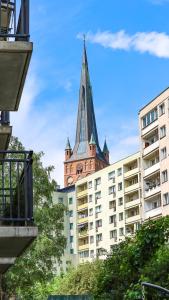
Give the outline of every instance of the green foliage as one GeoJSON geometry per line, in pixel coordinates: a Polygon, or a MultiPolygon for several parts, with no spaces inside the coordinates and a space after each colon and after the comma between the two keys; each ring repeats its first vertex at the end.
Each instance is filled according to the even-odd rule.
{"type": "MultiPolygon", "coordinates": [[[[54,167],[51,166],[44,168],[41,161],[43,154],[42,152],[33,155],[33,180],[34,188],[33,192],[34,200],[34,215],[35,223],[38,228],[39,233],[37,239],[32,244],[22,257],[19,258],[16,263],[7,274],[5,280],[6,287],[9,292],[12,293],[16,292],[22,299],[27,300],[27,299],[31,300],[46,299],[45,295],[48,291],[46,290],[48,285],[47,283],[54,277],[56,264],[55,262],[60,260],[61,255],[63,254],[66,243],[65,237],[63,235],[63,220],[65,208],[63,204],[55,204],[52,200],[52,194],[56,188],[56,182],[50,179],[50,174],[54,167]],[[38,290],[39,296],[35,295],[38,290]]],[[[15,150],[23,150],[24,148],[17,138],[11,138],[10,149],[15,150]]]]}

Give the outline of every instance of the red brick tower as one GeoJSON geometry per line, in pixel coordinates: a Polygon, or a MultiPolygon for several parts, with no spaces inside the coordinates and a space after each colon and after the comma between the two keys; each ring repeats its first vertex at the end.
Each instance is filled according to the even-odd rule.
{"type": "Polygon", "coordinates": [[[84,41],[81,77],[79,97],[79,101],[77,121],[76,136],[75,145],[72,152],[69,140],[68,138],[67,144],[65,150],[64,175],[64,187],[75,184],[77,180],[95,172],[109,165],[109,152],[105,141],[103,152],[101,150],[99,144],[93,103],[92,90],[90,82],[86,49],[84,41]]]}

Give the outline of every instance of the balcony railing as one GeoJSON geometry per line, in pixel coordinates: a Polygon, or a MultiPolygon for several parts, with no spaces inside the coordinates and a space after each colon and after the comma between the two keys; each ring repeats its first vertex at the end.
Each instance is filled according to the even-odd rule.
{"type": "Polygon", "coordinates": [[[29,0],[0,0],[0,40],[6,40],[25,41],[29,41],[29,0]]]}
{"type": "Polygon", "coordinates": [[[13,225],[18,224],[22,226],[27,224],[31,224],[33,220],[33,191],[32,168],[32,159],[33,151],[0,151],[0,226],[5,225],[13,225]]]}

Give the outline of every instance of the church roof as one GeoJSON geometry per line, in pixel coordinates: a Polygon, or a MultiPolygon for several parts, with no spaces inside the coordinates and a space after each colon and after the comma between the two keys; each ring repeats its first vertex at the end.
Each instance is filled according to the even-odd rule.
{"type": "Polygon", "coordinates": [[[71,150],[71,146],[70,143],[69,138],[67,138],[67,142],[66,145],[65,150],[71,150]]]}
{"type": "Polygon", "coordinates": [[[94,109],[92,91],[90,80],[88,65],[87,55],[85,41],[84,42],[82,62],[81,77],[79,95],[78,114],[77,118],[76,137],[75,144],[71,158],[68,160],[76,160],[86,158],[89,156],[88,149],[91,138],[91,136],[96,145],[96,153],[99,159],[106,160],[100,148],[99,143],[97,130],[94,109]]]}
{"type": "Polygon", "coordinates": [[[109,153],[109,151],[107,145],[106,138],[104,144],[103,149],[103,153],[109,153]]]}

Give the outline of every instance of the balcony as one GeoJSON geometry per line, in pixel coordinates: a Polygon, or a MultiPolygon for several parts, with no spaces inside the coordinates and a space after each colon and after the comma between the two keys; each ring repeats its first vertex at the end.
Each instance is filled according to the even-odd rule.
{"type": "Polygon", "coordinates": [[[89,235],[89,231],[87,230],[83,230],[84,231],[80,231],[78,234],[79,238],[83,238],[88,236],[89,235]]]}
{"type": "Polygon", "coordinates": [[[161,187],[159,183],[158,185],[154,185],[149,187],[150,188],[145,189],[145,190],[144,194],[145,198],[150,197],[153,195],[154,195],[161,192],[161,187]]]}
{"type": "Polygon", "coordinates": [[[80,251],[89,249],[89,244],[87,243],[88,244],[79,245],[79,249],[78,250],[80,251]]]}
{"type": "Polygon", "coordinates": [[[4,246],[0,248],[0,274],[4,273],[15,260],[15,258],[19,256],[37,236],[37,228],[33,226],[33,195],[32,172],[32,152],[22,151],[0,151],[1,156],[0,161],[0,244],[4,246]]]}
{"type": "Polygon", "coordinates": [[[127,210],[127,208],[135,206],[140,204],[140,199],[134,199],[136,200],[129,201],[125,203],[125,207],[127,210]]]}
{"type": "Polygon", "coordinates": [[[156,119],[156,120],[144,128],[142,129],[141,134],[143,136],[149,132],[153,130],[157,127],[158,127],[158,119],[156,119]]]}
{"type": "Polygon", "coordinates": [[[151,144],[145,148],[144,148],[143,152],[143,156],[145,156],[150,153],[157,149],[159,146],[159,140],[157,140],[157,141],[151,144]]]}
{"type": "Polygon", "coordinates": [[[80,191],[77,192],[77,198],[81,198],[87,196],[87,189],[80,191]]]}
{"type": "Polygon", "coordinates": [[[144,218],[146,219],[150,218],[154,218],[162,214],[162,207],[161,206],[154,209],[152,209],[150,210],[145,212],[144,214],[144,218]]]}
{"type": "Polygon", "coordinates": [[[18,110],[19,105],[21,96],[25,81],[26,76],[28,69],[33,48],[32,42],[29,42],[29,0],[22,0],[18,1],[14,0],[7,1],[3,0],[0,0],[0,64],[1,68],[0,85],[0,111],[13,111],[18,110]]]}
{"type": "Polygon", "coordinates": [[[124,178],[126,178],[134,175],[139,172],[139,168],[137,167],[124,173],[124,178]]]}
{"type": "Polygon", "coordinates": [[[84,210],[88,209],[88,202],[77,206],[77,210],[79,211],[80,210],[84,210]]]}
{"type": "Polygon", "coordinates": [[[12,133],[12,126],[8,125],[10,124],[9,116],[9,112],[7,112],[3,111],[2,113],[1,111],[0,118],[0,149],[3,150],[7,150],[9,143],[10,138],[12,133]]]}
{"type": "Polygon", "coordinates": [[[133,191],[137,189],[139,189],[139,183],[134,183],[136,184],[133,184],[127,187],[125,187],[125,193],[128,193],[133,191]]]}
{"type": "Polygon", "coordinates": [[[126,216],[126,224],[131,223],[138,222],[136,221],[140,220],[140,214],[136,215],[127,217],[129,216],[126,216]]]}
{"type": "Polygon", "coordinates": [[[144,177],[149,176],[149,175],[154,173],[158,171],[159,171],[160,167],[160,163],[158,162],[153,165],[149,167],[144,170],[144,177]]]}
{"type": "Polygon", "coordinates": [[[82,223],[88,223],[88,216],[84,217],[78,219],[78,224],[82,224],[80,223],[84,224],[82,223]]]}

